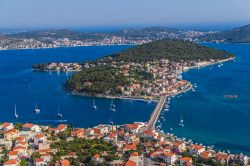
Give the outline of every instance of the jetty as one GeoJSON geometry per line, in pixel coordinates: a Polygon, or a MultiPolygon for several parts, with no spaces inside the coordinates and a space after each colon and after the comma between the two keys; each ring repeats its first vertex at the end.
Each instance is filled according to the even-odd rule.
{"type": "Polygon", "coordinates": [[[152,114],[149,121],[148,122],[147,127],[146,125],[146,130],[155,130],[155,124],[161,112],[161,111],[163,108],[167,97],[165,96],[161,96],[157,104],[157,105],[152,114]]]}

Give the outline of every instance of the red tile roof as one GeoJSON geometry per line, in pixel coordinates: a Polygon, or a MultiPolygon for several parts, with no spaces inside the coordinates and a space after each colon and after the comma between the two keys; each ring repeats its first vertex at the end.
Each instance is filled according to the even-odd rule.
{"type": "Polygon", "coordinates": [[[136,162],[132,161],[133,160],[128,160],[125,166],[136,166],[136,162]]]}
{"type": "Polygon", "coordinates": [[[42,158],[39,158],[35,159],[36,164],[37,163],[42,162],[45,160],[42,158]]]}
{"type": "Polygon", "coordinates": [[[17,160],[15,159],[10,159],[12,160],[8,160],[3,163],[3,165],[12,165],[17,164],[17,160]]]}
{"type": "Polygon", "coordinates": [[[133,143],[125,145],[124,150],[133,150],[137,149],[137,146],[133,143]]]}
{"type": "Polygon", "coordinates": [[[193,161],[192,160],[192,158],[188,157],[182,157],[180,160],[184,161],[185,163],[193,161]]]}
{"type": "Polygon", "coordinates": [[[19,154],[18,153],[18,151],[9,151],[8,156],[15,155],[19,154]]]}
{"type": "Polygon", "coordinates": [[[36,139],[40,139],[46,136],[42,133],[40,133],[35,136],[36,139]]]}
{"type": "Polygon", "coordinates": [[[26,128],[31,128],[35,125],[30,123],[26,123],[21,127],[26,128]]]}
{"type": "Polygon", "coordinates": [[[139,125],[137,124],[126,124],[125,127],[130,130],[134,130],[134,129],[138,128],[139,125]]]}

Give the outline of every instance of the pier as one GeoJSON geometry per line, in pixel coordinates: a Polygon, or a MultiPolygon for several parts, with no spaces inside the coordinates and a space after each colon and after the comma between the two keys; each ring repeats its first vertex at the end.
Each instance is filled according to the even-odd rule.
{"type": "Polygon", "coordinates": [[[157,105],[152,114],[149,121],[148,122],[146,129],[146,130],[150,130],[149,129],[155,130],[155,124],[161,112],[161,110],[162,110],[165,103],[167,97],[166,96],[162,96],[162,98],[161,96],[157,104],[157,105]]]}

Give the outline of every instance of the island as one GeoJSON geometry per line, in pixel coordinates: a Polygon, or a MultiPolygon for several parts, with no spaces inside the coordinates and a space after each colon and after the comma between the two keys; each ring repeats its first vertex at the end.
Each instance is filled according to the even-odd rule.
{"type": "Polygon", "coordinates": [[[63,86],[65,90],[72,92],[72,94],[102,97],[131,98],[136,99],[157,99],[161,96],[171,96],[188,90],[193,86],[187,81],[182,79],[182,72],[191,68],[200,67],[233,59],[234,55],[225,51],[215,49],[200,45],[192,42],[179,40],[161,40],[135,46],[129,49],[110,55],[103,57],[91,62],[82,63],[82,68],[80,72],[77,72],[70,77],[63,86]]]}

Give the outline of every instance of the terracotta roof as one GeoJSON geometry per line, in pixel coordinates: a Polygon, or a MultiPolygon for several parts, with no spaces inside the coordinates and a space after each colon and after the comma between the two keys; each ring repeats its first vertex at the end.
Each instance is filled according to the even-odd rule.
{"type": "Polygon", "coordinates": [[[35,159],[35,161],[36,163],[41,162],[45,161],[44,160],[43,158],[39,158],[35,159]]]}
{"type": "Polygon", "coordinates": [[[17,146],[13,148],[14,152],[15,150],[19,151],[17,150],[23,150],[27,148],[23,146],[17,146]]]}
{"type": "Polygon", "coordinates": [[[30,123],[26,123],[21,127],[26,128],[31,128],[35,125],[30,123]]]}
{"type": "Polygon", "coordinates": [[[125,145],[124,149],[127,150],[133,150],[137,149],[137,146],[133,143],[131,144],[129,144],[125,145]]]}
{"type": "Polygon", "coordinates": [[[42,133],[39,134],[38,133],[35,137],[36,139],[40,139],[46,136],[42,133]]]}
{"type": "Polygon", "coordinates": [[[73,130],[71,133],[71,135],[75,136],[80,135],[82,135],[84,131],[82,128],[80,128],[73,130]]]}
{"type": "Polygon", "coordinates": [[[101,134],[101,130],[98,128],[93,128],[95,134],[101,134]]]}
{"type": "Polygon", "coordinates": [[[139,156],[138,152],[134,152],[129,155],[131,156],[139,156]]]}
{"type": "Polygon", "coordinates": [[[180,141],[177,141],[173,143],[173,146],[179,146],[184,143],[180,141]]]}
{"type": "Polygon", "coordinates": [[[63,159],[64,160],[60,160],[60,162],[61,166],[70,166],[70,164],[69,160],[63,159]]]}
{"type": "Polygon", "coordinates": [[[18,144],[24,145],[28,144],[24,141],[19,141],[18,144]]]}
{"type": "Polygon", "coordinates": [[[203,151],[205,152],[202,152],[200,156],[203,158],[207,159],[208,158],[209,158],[211,153],[207,151],[203,151]]]}
{"type": "Polygon", "coordinates": [[[183,157],[179,160],[181,160],[185,162],[191,162],[192,160],[192,158],[188,157],[183,157]]]}
{"type": "Polygon", "coordinates": [[[19,154],[18,153],[18,151],[9,151],[8,156],[15,155],[19,154]]]}
{"type": "Polygon", "coordinates": [[[125,166],[136,166],[136,162],[132,161],[133,160],[128,160],[125,166]]]}
{"type": "Polygon", "coordinates": [[[9,133],[13,134],[17,134],[18,132],[18,130],[16,129],[13,129],[9,130],[3,133],[5,134],[9,134],[9,133]]]}
{"type": "Polygon", "coordinates": [[[176,153],[169,152],[165,152],[164,155],[170,157],[174,156],[175,154],[176,153]]]}
{"type": "Polygon", "coordinates": [[[100,155],[99,154],[95,154],[94,157],[96,159],[100,158],[100,155]]]}
{"type": "Polygon", "coordinates": [[[136,127],[137,129],[139,125],[137,124],[127,124],[125,125],[127,129],[132,130],[136,129],[136,127]]]}
{"type": "Polygon", "coordinates": [[[216,159],[219,160],[228,160],[229,156],[228,154],[224,153],[217,153],[216,155],[216,159]]]}
{"type": "Polygon", "coordinates": [[[15,159],[10,159],[12,160],[8,160],[3,163],[3,165],[10,165],[17,164],[17,160],[15,159]]]}
{"type": "Polygon", "coordinates": [[[206,147],[199,145],[195,145],[195,144],[191,146],[192,149],[199,150],[204,149],[206,147]]]}
{"type": "Polygon", "coordinates": [[[59,124],[61,125],[58,125],[57,130],[60,130],[58,131],[64,130],[67,126],[63,124],[59,124]]]}
{"type": "Polygon", "coordinates": [[[25,139],[25,137],[23,136],[18,136],[20,137],[16,137],[16,141],[24,141],[25,139]]]}
{"type": "Polygon", "coordinates": [[[12,124],[8,122],[6,122],[1,125],[5,128],[9,126],[10,125],[12,124]]]}

